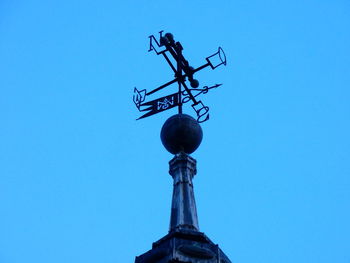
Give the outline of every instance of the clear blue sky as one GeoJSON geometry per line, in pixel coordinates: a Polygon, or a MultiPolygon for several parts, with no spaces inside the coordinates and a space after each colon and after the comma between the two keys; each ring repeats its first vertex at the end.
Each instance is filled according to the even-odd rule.
{"type": "MultiPolygon", "coordinates": [[[[171,79],[172,73],[163,58],[148,52],[148,36],[162,30],[172,33],[184,45],[184,54],[193,66],[200,66],[206,57],[222,46],[228,58],[228,65],[213,71],[207,68],[197,75],[202,86],[223,83],[222,87],[203,96],[203,100],[211,109],[211,120],[203,124],[204,140],[193,156],[198,162],[198,173],[194,180],[200,227],[236,263],[309,263],[350,263],[350,159],[350,2],[345,0],[245,1],[67,1],[20,1],[1,0],[0,8],[0,263],[98,263],[133,262],[134,257],[150,249],[152,243],[166,234],[168,230],[173,179],[168,174],[168,162],[172,157],[161,145],[159,134],[162,123],[177,111],[171,110],[143,120],[135,121],[139,114],[132,102],[133,87],[151,89],[171,79]]],[[[185,108],[185,112],[193,114],[191,108],[185,108]]]]}

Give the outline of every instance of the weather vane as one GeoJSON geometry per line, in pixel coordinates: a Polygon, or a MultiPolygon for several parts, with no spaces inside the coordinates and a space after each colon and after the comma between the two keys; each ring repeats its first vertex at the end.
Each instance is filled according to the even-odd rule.
{"type": "Polygon", "coordinates": [[[223,84],[216,84],[212,86],[204,86],[200,89],[198,80],[194,79],[194,74],[199,71],[209,66],[214,69],[221,65],[226,65],[226,57],[223,50],[220,46],[217,52],[206,58],[206,63],[196,68],[191,67],[188,62],[184,57],[182,53],[183,48],[180,42],[175,42],[173,35],[170,33],[166,33],[163,37],[163,31],[159,31],[159,41],[152,34],[150,37],[149,51],[155,51],[157,55],[162,55],[168,63],[171,68],[174,72],[174,79],[148,92],[146,89],[138,90],[135,86],[134,90],[133,101],[140,112],[144,112],[146,113],[137,119],[141,119],[178,106],[178,113],[182,115],[182,105],[190,101],[193,103],[192,107],[196,113],[197,117],[197,122],[201,123],[209,119],[209,107],[204,105],[202,101],[197,99],[198,95],[205,94],[210,90],[220,86],[223,84]],[[145,102],[147,96],[151,95],[156,92],[161,90],[174,83],[178,83],[178,92],[153,100],[145,102]],[[169,53],[175,61],[174,65],[168,55],[169,53]],[[190,84],[191,89],[186,85],[187,80],[190,84]]]}

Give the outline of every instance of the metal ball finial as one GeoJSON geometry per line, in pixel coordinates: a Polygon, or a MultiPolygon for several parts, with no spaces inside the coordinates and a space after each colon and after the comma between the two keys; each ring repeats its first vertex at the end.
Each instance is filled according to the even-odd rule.
{"type": "Polygon", "coordinates": [[[161,140],[164,146],[170,153],[175,154],[182,152],[189,154],[193,153],[199,146],[202,140],[203,134],[202,129],[198,122],[192,117],[186,114],[176,114],[166,120],[161,130],[161,140]]]}

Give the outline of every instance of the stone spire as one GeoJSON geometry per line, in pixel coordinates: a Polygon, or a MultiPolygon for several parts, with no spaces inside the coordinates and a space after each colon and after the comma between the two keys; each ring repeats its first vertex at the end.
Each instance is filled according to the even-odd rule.
{"type": "Polygon", "coordinates": [[[169,173],[173,177],[174,181],[173,186],[173,191],[171,212],[170,227],[170,231],[185,229],[199,231],[197,212],[194,194],[193,187],[192,179],[196,173],[196,160],[191,157],[185,153],[181,152],[174,157],[169,163],[170,167],[169,173]]]}
{"type": "Polygon", "coordinates": [[[204,233],[199,232],[198,220],[192,180],[196,173],[196,160],[189,155],[197,149],[201,142],[202,138],[202,129],[195,119],[188,115],[182,114],[178,114],[169,118],[163,126],[161,133],[162,142],[166,149],[175,156],[169,163],[170,168],[169,172],[174,181],[173,186],[173,192],[169,233],[159,240],[153,243],[151,250],[135,258],[135,263],[232,263],[216,243],[215,245],[204,233]]]}

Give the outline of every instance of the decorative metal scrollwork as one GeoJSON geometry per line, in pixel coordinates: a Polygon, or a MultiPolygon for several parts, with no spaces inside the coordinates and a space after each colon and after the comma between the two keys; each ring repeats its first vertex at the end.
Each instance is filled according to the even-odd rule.
{"type": "Polygon", "coordinates": [[[183,48],[180,42],[175,42],[173,35],[170,33],[166,33],[163,37],[163,31],[159,31],[159,39],[158,41],[154,35],[149,36],[149,52],[153,51],[158,55],[162,55],[174,72],[174,79],[148,92],[144,89],[139,91],[135,86],[134,90],[133,101],[139,111],[146,113],[137,119],[141,119],[178,106],[178,112],[182,114],[182,105],[192,100],[192,107],[196,113],[198,122],[203,122],[209,120],[209,107],[204,105],[201,101],[197,101],[196,97],[202,94],[206,94],[210,90],[220,86],[223,84],[217,84],[210,87],[206,86],[199,88],[199,81],[193,78],[195,73],[209,66],[214,69],[222,65],[226,65],[226,56],[222,48],[220,46],[217,52],[205,59],[208,62],[196,68],[191,67],[189,63],[182,54],[183,48]],[[146,97],[174,83],[178,83],[178,92],[151,101],[145,102],[146,97]],[[171,61],[171,56],[175,60],[175,64],[171,61]],[[189,82],[191,88],[188,88],[187,81],[189,82]]]}

